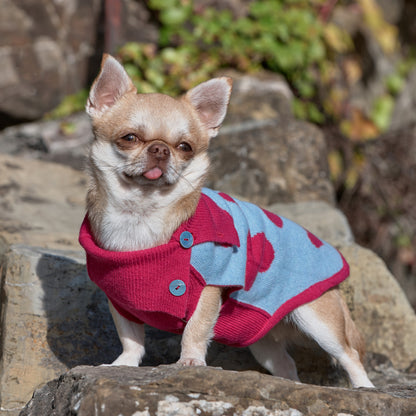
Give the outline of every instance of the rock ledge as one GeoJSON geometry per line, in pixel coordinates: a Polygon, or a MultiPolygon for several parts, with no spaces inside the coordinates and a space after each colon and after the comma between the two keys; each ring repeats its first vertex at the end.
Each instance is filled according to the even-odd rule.
{"type": "Polygon", "coordinates": [[[21,412],[19,416],[59,416],[74,415],[81,416],[100,415],[147,416],[192,415],[196,414],[219,415],[333,416],[348,415],[377,416],[414,415],[416,411],[416,387],[401,387],[389,386],[381,390],[363,389],[346,389],[322,387],[297,383],[251,371],[241,372],[228,371],[210,367],[181,367],[171,365],[167,366],[134,368],[130,367],[95,367],[83,366],[75,368],[36,391],[33,398],[21,412]]]}

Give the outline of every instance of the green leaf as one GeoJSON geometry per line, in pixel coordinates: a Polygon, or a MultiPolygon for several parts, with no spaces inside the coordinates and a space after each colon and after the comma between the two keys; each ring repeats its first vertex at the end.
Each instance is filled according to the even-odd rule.
{"type": "Polygon", "coordinates": [[[321,124],[325,122],[325,118],[324,114],[320,111],[316,105],[312,103],[309,103],[308,110],[308,119],[314,123],[319,124],[321,124]]]}
{"type": "Polygon", "coordinates": [[[83,111],[88,97],[88,90],[82,89],[77,93],[70,95],[66,96],[56,108],[47,114],[46,114],[45,118],[49,119],[54,118],[60,118],[65,117],[78,111],[83,111]]]}
{"type": "Polygon", "coordinates": [[[398,95],[402,90],[405,83],[405,79],[400,75],[396,73],[391,75],[386,79],[386,85],[388,90],[390,94],[394,95],[398,95]]]}
{"type": "Polygon", "coordinates": [[[375,101],[371,115],[371,119],[380,130],[381,131],[386,131],[390,124],[395,102],[391,95],[384,95],[375,101]]]}
{"type": "Polygon", "coordinates": [[[149,0],[148,3],[149,7],[154,10],[163,10],[167,8],[171,8],[177,6],[178,3],[177,0],[149,0]]]}
{"type": "Polygon", "coordinates": [[[312,41],[307,49],[308,59],[309,62],[317,62],[323,60],[325,57],[325,47],[321,40],[319,38],[312,41]]]}
{"type": "Polygon", "coordinates": [[[126,63],[124,66],[124,68],[129,76],[134,80],[143,78],[142,77],[142,74],[138,66],[134,64],[130,63],[126,63]]]}
{"type": "Polygon", "coordinates": [[[259,19],[270,16],[272,10],[275,14],[276,13],[282,9],[280,2],[274,1],[275,2],[265,1],[254,1],[249,5],[250,14],[258,19],[259,19]]]}
{"type": "Polygon", "coordinates": [[[295,116],[295,117],[303,120],[307,120],[308,114],[306,103],[299,99],[295,98],[292,103],[292,109],[295,116]]]}
{"type": "Polygon", "coordinates": [[[143,59],[142,44],[141,44],[137,42],[128,42],[119,50],[118,54],[123,61],[132,61],[139,64],[143,62],[143,59]]]}
{"type": "Polygon", "coordinates": [[[180,7],[171,7],[173,8],[166,9],[161,11],[160,15],[160,19],[163,24],[170,26],[178,26],[184,24],[189,18],[189,14],[188,9],[180,7]]]}
{"type": "Polygon", "coordinates": [[[412,238],[407,234],[403,232],[396,236],[396,243],[398,247],[412,247],[412,238]]]}

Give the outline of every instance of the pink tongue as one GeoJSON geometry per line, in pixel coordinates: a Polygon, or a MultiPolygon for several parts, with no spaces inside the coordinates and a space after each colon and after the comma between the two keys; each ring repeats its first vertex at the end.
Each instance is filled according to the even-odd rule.
{"type": "Polygon", "coordinates": [[[155,180],[161,177],[163,173],[160,168],[156,167],[148,171],[143,174],[147,179],[151,180],[155,180]]]}

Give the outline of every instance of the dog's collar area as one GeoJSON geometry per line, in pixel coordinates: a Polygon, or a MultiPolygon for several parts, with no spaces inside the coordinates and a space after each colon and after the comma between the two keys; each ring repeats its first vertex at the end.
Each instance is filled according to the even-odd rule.
{"type": "MultiPolygon", "coordinates": [[[[166,244],[158,247],[163,248],[171,245],[180,246],[182,248],[187,249],[195,245],[207,242],[214,242],[221,245],[228,246],[240,246],[238,234],[234,226],[234,222],[232,218],[226,211],[219,209],[213,201],[202,193],[197,208],[193,216],[182,224],[173,234],[171,240],[166,244]]],[[[79,239],[80,243],[89,254],[101,259],[110,261],[116,257],[121,262],[125,257],[126,261],[131,261],[131,252],[119,252],[103,249],[96,244],[91,229],[87,212],[81,227],[79,239]]],[[[138,250],[136,251],[149,254],[157,248],[138,250]]]]}
{"type": "Polygon", "coordinates": [[[203,193],[202,193],[196,210],[193,216],[187,221],[181,225],[177,231],[173,234],[173,238],[181,244],[181,236],[184,231],[190,232],[193,240],[192,245],[195,245],[207,242],[214,242],[221,245],[230,246],[240,246],[239,237],[234,225],[234,221],[230,214],[217,206],[213,200],[203,193]]]}

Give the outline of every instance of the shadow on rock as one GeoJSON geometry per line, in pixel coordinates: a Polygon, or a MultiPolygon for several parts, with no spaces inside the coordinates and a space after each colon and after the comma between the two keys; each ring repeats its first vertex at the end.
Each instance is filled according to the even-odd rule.
{"type": "Polygon", "coordinates": [[[42,283],[44,294],[43,305],[48,322],[47,341],[51,350],[60,361],[69,368],[79,365],[97,365],[114,360],[120,352],[121,348],[111,316],[109,312],[105,295],[89,280],[86,270],[85,265],[69,257],[52,255],[43,253],[37,265],[37,273],[42,283]]]}

